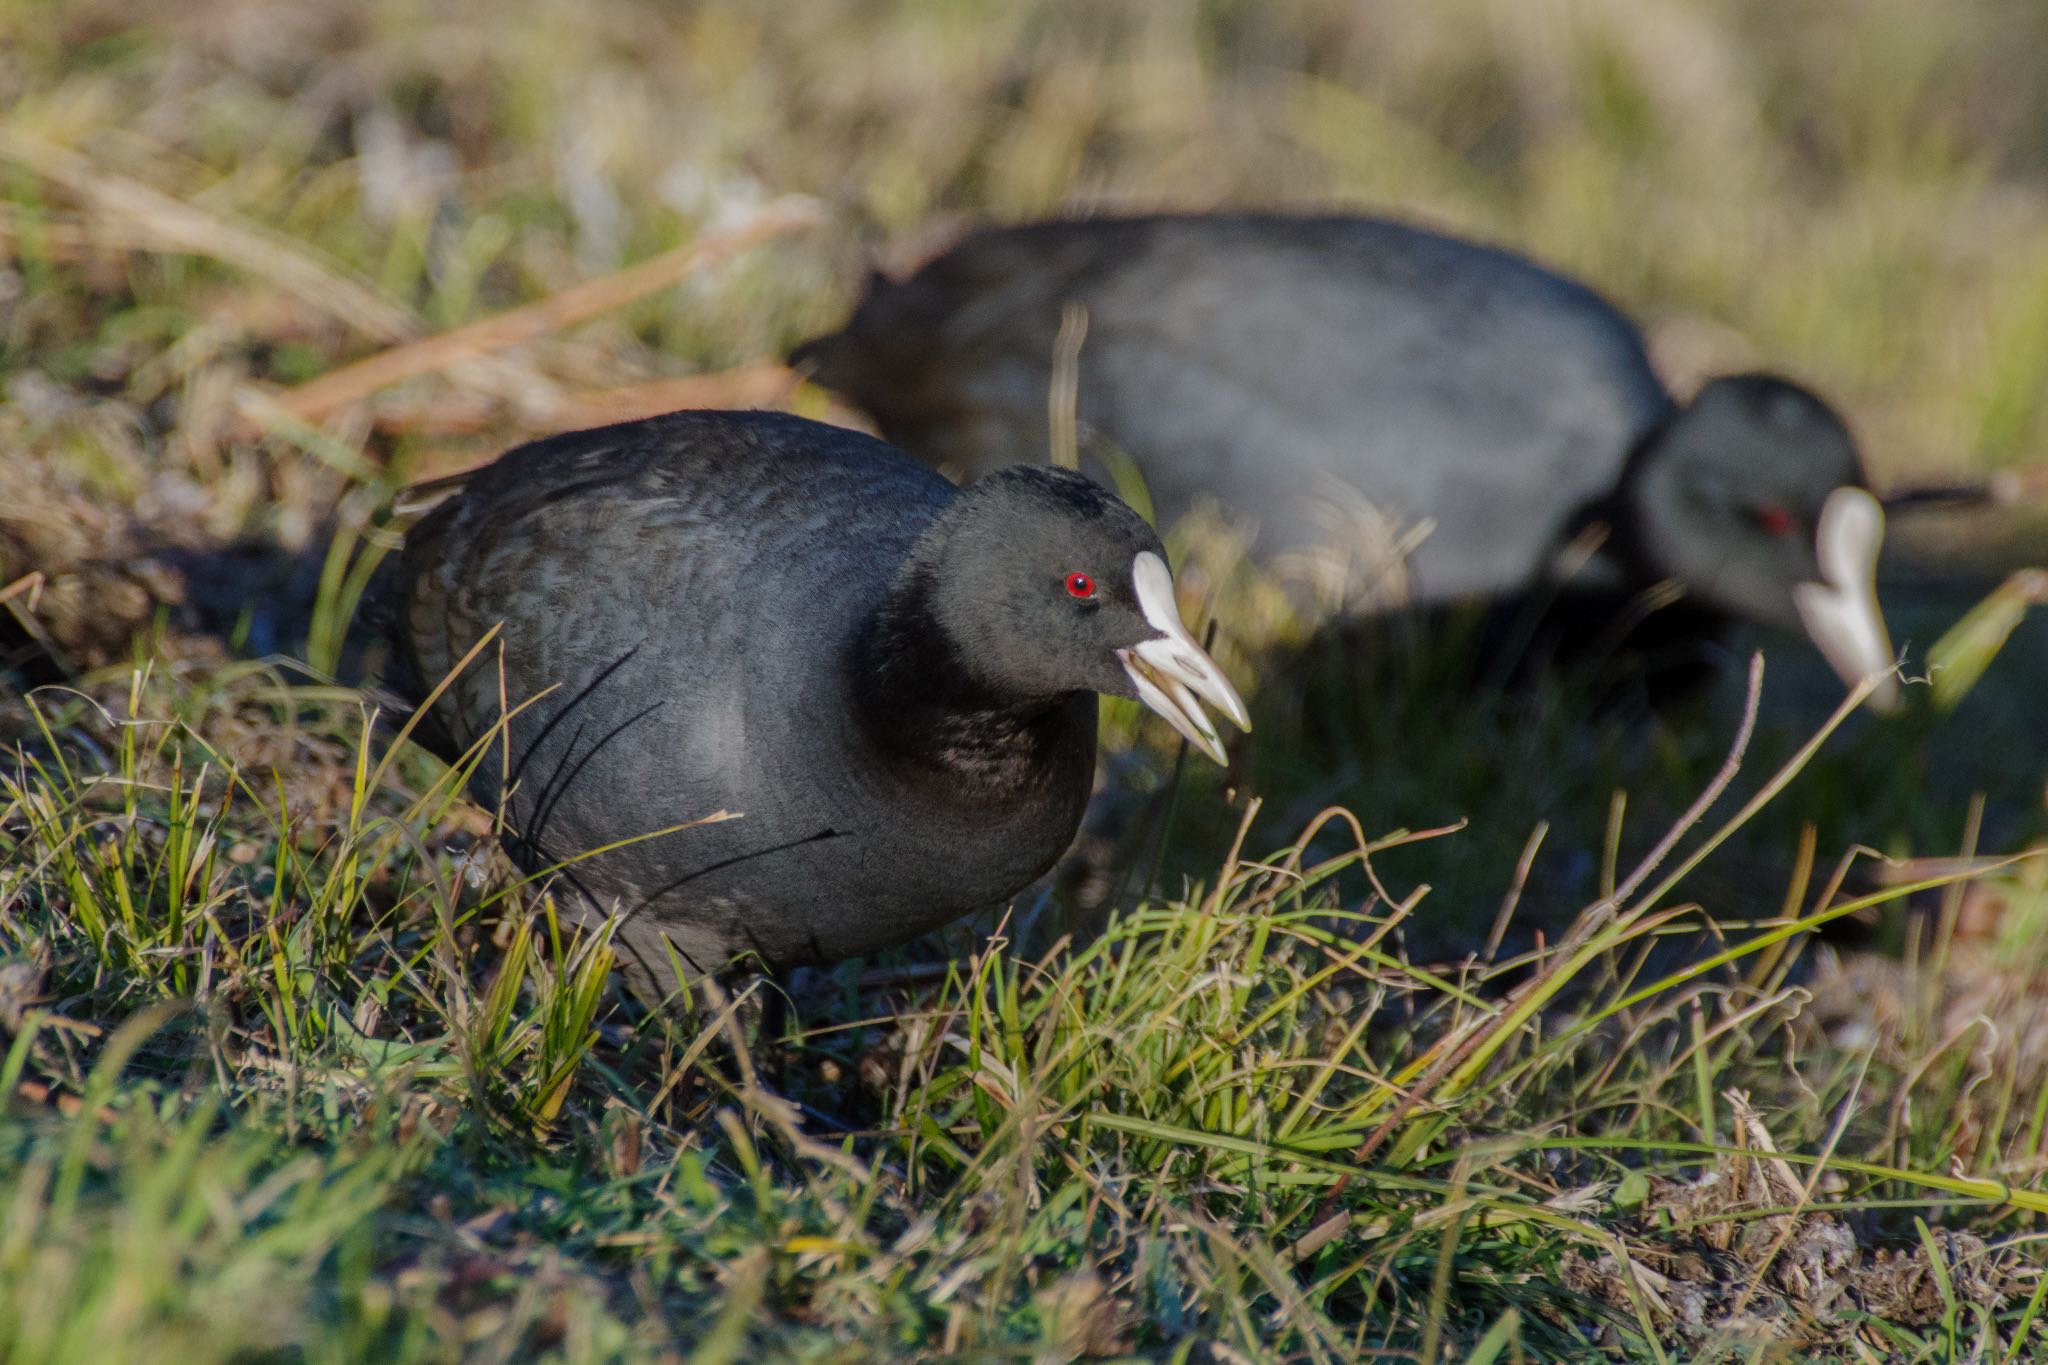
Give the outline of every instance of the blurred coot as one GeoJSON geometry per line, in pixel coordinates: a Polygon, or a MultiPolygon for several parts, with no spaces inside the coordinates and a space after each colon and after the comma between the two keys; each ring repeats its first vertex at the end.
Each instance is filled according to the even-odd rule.
{"type": "Polygon", "coordinates": [[[1710,635],[1730,616],[1807,631],[1852,684],[1894,662],[1868,581],[1883,526],[1846,425],[1820,398],[1784,378],[1750,373],[1715,379],[1679,406],[1656,377],[1637,328],[1589,288],[1508,252],[1371,217],[1216,215],[1057,221],[979,231],[899,283],[879,276],[845,329],[800,347],[792,362],[869,410],[888,439],[957,475],[1046,458],[1052,434],[1048,398],[1064,316],[1085,308],[1075,407],[1085,469],[1114,472],[1114,451],[1134,459],[1165,525],[1207,495],[1253,528],[1263,558],[1327,551],[1346,534],[1332,508],[1361,500],[1409,526],[1431,525],[1401,564],[1405,601],[1430,607],[1475,598],[1544,601],[1566,640],[1609,638],[1614,615],[1655,584],[1676,584],[1685,604],[1658,617],[1664,637],[1710,635]],[[1565,548],[1595,525],[1607,530],[1596,558],[1573,563],[1565,548]],[[1835,548],[1823,555],[1820,530],[1832,497],[1835,548]],[[1857,581],[1830,581],[1846,565],[1857,581]]]}

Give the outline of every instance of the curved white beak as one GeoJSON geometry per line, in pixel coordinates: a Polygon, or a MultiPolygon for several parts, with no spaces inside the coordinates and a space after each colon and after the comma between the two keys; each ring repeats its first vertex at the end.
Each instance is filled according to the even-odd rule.
{"type": "Polygon", "coordinates": [[[1147,622],[1162,635],[1118,651],[1118,657],[1138,690],[1140,699],[1194,745],[1220,765],[1228,760],[1217,732],[1201,705],[1203,699],[1216,706],[1241,729],[1250,730],[1250,718],[1242,701],[1220,669],[1192,637],[1179,617],[1170,573],[1158,554],[1141,552],[1133,563],[1133,581],[1141,610],[1147,622]]]}
{"type": "Polygon", "coordinates": [[[1816,531],[1816,551],[1823,581],[1794,585],[1794,601],[1803,623],[1822,654],[1852,689],[1879,675],[1867,702],[1877,710],[1891,710],[1898,704],[1899,689],[1893,673],[1897,663],[1878,604],[1875,589],[1875,571],[1884,529],[1884,513],[1875,496],[1858,487],[1841,487],[1830,494],[1823,507],[1816,531]]]}

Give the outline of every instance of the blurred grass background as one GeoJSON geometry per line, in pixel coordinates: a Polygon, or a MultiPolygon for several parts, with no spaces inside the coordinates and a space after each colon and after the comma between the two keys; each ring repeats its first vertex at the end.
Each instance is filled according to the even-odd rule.
{"type": "MultiPolygon", "coordinates": [[[[683,5],[515,3],[450,7],[49,4],[10,0],[0,24],[7,124],[221,218],[259,225],[347,269],[418,326],[443,327],[616,268],[794,192],[821,200],[831,226],[585,329],[607,377],[725,367],[771,355],[841,316],[869,253],[897,265],[919,256],[953,220],[1104,208],[1323,204],[1386,210],[1513,245],[1587,278],[1645,318],[1674,383],[1740,364],[1782,365],[1838,398],[1885,478],[2039,459],[2048,415],[2048,104],[2037,77],[2048,17],[2026,2],[1707,4],[1478,0],[1423,6],[1320,3],[683,5]]],[[[217,362],[238,378],[289,383],[381,339],[223,263],[91,250],[151,231],[147,206],[87,204],[28,165],[14,150],[1,229],[15,254],[4,339],[6,368],[147,404],[179,399],[217,362]]],[[[202,430],[171,456],[199,479],[222,453],[202,430]]],[[[548,373],[574,376],[574,347],[548,373]]]]}
{"type": "MultiPolygon", "coordinates": [[[[1519,1147],[1470,1167],[1457,1142],[1548,1132],[1631,1144],[1629,1163],[1679,1170],[1661,1142],[1747,1142],[1720,1087],[1768,1092],[1787,1148],[1853,1151],[1890,1169],[2037,1185],[2043,1168],[2038,871],[1909,903],[1931,933],[1891,935],[1927,973],[1878,958],[1823,981],[1818,1024],[1774,955],[1552,1045],[1538,1019],[1510,1084],[1432,1103],[1351,1198],[1359,1231],[1301,1250],[1327,1206],[1299,1145],[1342,1156],[1385,1119],[1385,1078],[1455,1035],[1471,997],[1399,957],[1332,995],[1339,946],[1268,956],[1257,915],[1316,898],[1245,891],[1255,912],[1207,926],[1198,887],[1158,943],[1129,928],[1113,951],[1159,953],[1158,979],[982,957],[973,978],[893,1032],[844,973],[796,1055],[791,1093],[856,1125],[842,1148],[801,1132],[726,1037],[588,1003],[594,952],[492,927],[532,907],[474,871],[471,823],[409,762],[370,783],[353,699],[157,641],[142,684],[126,670],[180,554],[249,537],[316,552],[404,480],[472,463],[525,436],[689,402],[841,413],[773,365],[790,345],[841,320],[870,264],[907,268],[965,223],[1068,211],[1311,205],[1388,212],[1516,247],[1587,279],[1642,320],[1673,387],[1748,365],[1789,371],[1845,410],[1881,486],[1968,479],[2048,460],[2048,15],[2029,0],[1584,0],[731,3],[0,0],[0,580],[44,572],[36,619],[87,696],[3,708],[13,759],[0,948],[42,965],[49,1005],[94,1030],[197,996],[211,1023],[118,1047],[26,1027],[10,996],[0,1157],[16,1199],[0,1230],[0,1341],[16,1359],[673,1357],[965,1350],[1291,1350],[1331,1360],[1370,1337],[1412,1357],[1565,1348],[1567,1329],[1538,1322],[1564,1266],[1552,1196],[1620,1217],[1643,1203],[1584,1191],[1641,1176],[1519,1147]],[[771,215],[806,219],[655,292],[293,418],[294,387],[396,346],[535,302],[771,215]],[[1076,1070],[1067,1033],[1115,1026],[1119,1046],[1076,1070]],[[1202,1003],[1210,953],[1242,975],[1226,1007],[1202,1003]],[[1272,997],[1281,1024],[1237,1034],[1232,1011],[1272,997]],[[98,1149],[97,1105],[118,1112],[119,1150],[98,1149]]],[[[1298,696],[1264,697],[1247,786],[1269,801],[1251,851],[1283,845],[1328,801],[1355,805],[1369,833],[1473,818],[1464,834],[1382,853],[1395,902],[1425,879],[1438,890],[1389,942],[1456,957],[1497,914],[1536,818],[1554,825],[1525,889],[1540,927],[1607,889],[1721,760],[1732,698],[1651,735],[1579,727],[1562,697],[1445,707],[1426,651],[1321,664],[1298,696]],[[1629,790],[1627,837],[1608,841],[1614,790],[1629,790]]],[[[1954,716],[1851,726],[1782,801],[1686,883],[1728,925],[1793,912],[1857,841],[1903,858],[2013,850],[2041,832],[2046,776],[2036,629],[1954,716]]],[[[1137,859],[1214,883],[1238,816],[1199,784],[1137,824],[1137,859]]],[[[1953,1282],[1932,1320],[1886,1346],[1906,1359],[1964,1359],[1971,1323],[2022,1358],[2036,1312],[1984,1325],[1953,1282]]],[[[2003,568],[2040,551],[2039,529],[1928,524],[1925,567],[2003,568]]],[[[1194,576],[1244,677],[1266,598],[1212,558],[1194,576]]],[[[1852,1190],[1865,1236],[1915,1236],[1895,1204],[1930,1188],[1894,1174],[1852,1190]]],[[[2034,1248],[2040,1213],[1976,1193],[1941,1215],[2034,1248]]],[[[1760,735],[1742,790],[1794,750],[1831,696],[1760,735]]],[[[1632,1359],[1660,1350],[1632,1290],[1611,1302],[1632,1359]]],[[[1588,971],[1573,991],[1624,993],[1640,964],[1588,971]]],[[[285,643],[261,618],[238,627],[250,654],[285,643]]],[[[1958,604],[1900,632],[1923,647],[1958,604]]]]}

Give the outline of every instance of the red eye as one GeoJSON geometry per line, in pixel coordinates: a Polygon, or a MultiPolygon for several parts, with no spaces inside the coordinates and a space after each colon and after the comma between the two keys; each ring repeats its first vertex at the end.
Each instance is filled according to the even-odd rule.
{"type": "Polygon", "coordinates": [[[1753,516],[1759,527],[1769,535],[1779,537],[1789,534],[1795,528],[1795,521],[1791,513],[1779,504],[1762,504],[1753,509],[1753,516]]]}
{"type": "Polygon", "coordinates": [[[1065,581],[1066,589],[1071,596],[1077,599],[1092,599],[1096,593],[1096,586],[1092,577],[1085,573],[1077,572],[1069,574],[1065,581]]]}

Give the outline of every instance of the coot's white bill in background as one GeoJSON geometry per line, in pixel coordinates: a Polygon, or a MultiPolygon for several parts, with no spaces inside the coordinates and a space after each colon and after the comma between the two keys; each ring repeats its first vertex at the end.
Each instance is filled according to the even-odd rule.
{"type": "Polygon", "coordinates": [[[494,738],[470,785],[479,802],[504,805],[519,860],[535,870],[724,809],[741,818],[646,839],[573,862],[561,875],[595,911],[623,913],[620,940],[632,965],[664,987],[671,946],[685,974],[716,971],[743,954],[770,968],[828,962],[894,945],[1010,895],[1048,869],[1069,843],[1091,789],[1098,693],[1139,697],[1212,758],[1224,755],[1206,706],[1248,726],[1240,697],[1180,621],[1159,538],[1136,513],[1080,473],[1041,467],[994,471],[962,491],[903,453],[863,435],[781,414],[694,412],[562,436],[518,448],[477,472],[412,530],[384,591],[399,690],[417,705],[495,625],[502,633],[421,718],[424,739],[451,756],[487,737],[512,705],[505,762],[494,738]]]}
{"type": "MultiPolygon", "coordinates": [[[[1865,483],[1856,449],[1840,418],[1821,399],[1783,379],[1755,373],[1714,380],[1681,408],[1655,376],[1637,328],[1594,292],[1514,254],[1372,218],[1216,215],[1053,222],[979,231],[899,283],[878,277],[845,329],[799,349],[792,361],[871,411],[889,440],[960,475],[1046,457],[1050,439],[1047,397],[1064,312],[1075,303],[1086,310],[1075,406],[1084,446],[1103,441],[1134,458],[1165,521],[1207,494],[1255,527],[1262,557],[1315,550],[1331,536],[1323,500],[1334,484],[1411,523],[1435,523],[1407,560],[1408,600],[1430,605],[1543,590],[1572,535],[1598,520],[1611,530],[1592,578],[1607,594],[1673,580],[1708,620],[1728,615],[1795,630],[1807,625],[1799,585],[1827,583],[1815,536],[1830,494],[1865,483]]],[[[1872,595],[1836,595],[1822,649],[1851,685],[1893,664],[1872,595]]]]}
{"type": "Polygon", "coordinates": [[[1895,662],[1876,599],[1875,582],[1878,555],[1883,535],[1883,509],[1875,498],[1862,488],[1844,487],[1830,495],[1819,518],[1816,541],[1823,581],[1796,585],[1795,602],[1810,635],[1837,672],[1854,684],[1874,674],[1872,700],[1884,708],[1896,704],[1898,685],[1892,670],[1895,662]]]}

